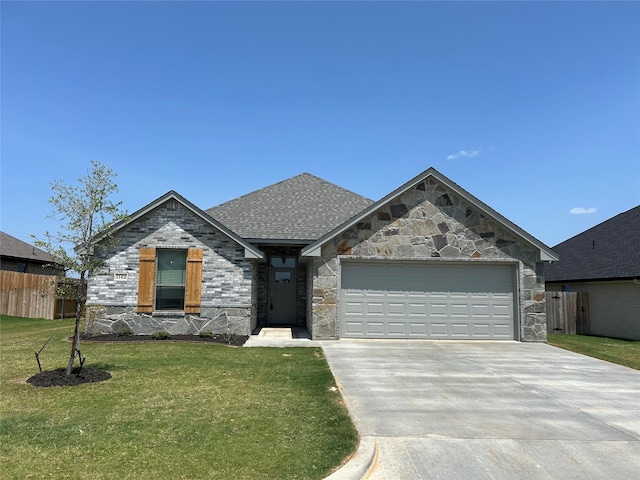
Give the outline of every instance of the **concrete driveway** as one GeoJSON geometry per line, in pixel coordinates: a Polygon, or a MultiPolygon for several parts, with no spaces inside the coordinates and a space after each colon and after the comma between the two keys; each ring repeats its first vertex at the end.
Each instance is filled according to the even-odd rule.
{"type": "Polygon", "coordinates": [[[640,372],[542,344],[512,342],[341,340],[322,343],[328,361],[340,385],[360,434],[365,441],[377,440],[379,448],[378,462],[369,479],[554,479],[640,479],[640,372]]]}

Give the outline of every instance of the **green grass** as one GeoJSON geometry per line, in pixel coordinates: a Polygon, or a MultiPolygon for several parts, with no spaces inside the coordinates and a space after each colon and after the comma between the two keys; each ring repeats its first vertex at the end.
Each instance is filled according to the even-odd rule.
{"type": "Polygon", "coordinates": [[[640,370],[640,341],[634,341],[592,336],[560,334],[548,334],[548,343],[552,345],[596,358],[640,370]]]}
{"type": "Polygon", "coordinates": [[[4,317],[0,319],[1,362],[0,367],[0,459],[3,479],[52,478],[89,479],[321,479],[356,449],[357,434],[339,394],[331,389],[335,382],[321,350],[316,348],[236,348],[220,345],[165,342],[105,344],[82,343],[82,352],[87,358],[85,366],[106,369],[113,375],[109,381],[72,387],[36,388],[24,382],[38,370],[34,354],[53,332],[54,336],[41,355],[42,367],[47,370],[66,366],[70,345],[66,338],[73,332],[73,322],[4,317]]]}

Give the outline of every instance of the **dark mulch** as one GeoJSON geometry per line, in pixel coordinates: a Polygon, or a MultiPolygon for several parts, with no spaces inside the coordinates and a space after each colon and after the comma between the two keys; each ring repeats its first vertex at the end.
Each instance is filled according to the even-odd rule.
{"type": "Polygon", "coordinates": [[[81,336],[81,341],[94,342],[169,342],[174,341],[185,342],[212,343],[229,345],[234,346],[243,346],[249,337],[245,336],[234,335],[230,339],[225,335],[219,334],[211,336],[187,335],[172,335],[165,339],[155,339],[149,335],[128,335],[106,334],[91,336],[81,336]]]}
{"type": "Polygon", "coordinates": [[[27,383],[39,387],[66,386],[74,386],[89,383],[99,382],[107,380],[111,378],[111,374],[103,370],[90,368],[81,368],[77,367],[72,370],[71,375],[67,376],[65,368],[41,372],[27,379],[27,383]]]}

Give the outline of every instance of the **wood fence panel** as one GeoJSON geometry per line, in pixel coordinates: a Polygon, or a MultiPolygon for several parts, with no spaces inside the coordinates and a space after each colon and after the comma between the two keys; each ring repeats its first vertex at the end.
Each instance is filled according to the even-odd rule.
{"type": "Polygon", "coordinates": [[[21,317],[54,319],[56,276],[42,275],[8,271],[0,271],[0,313],[7,315],[21,317]]]}
{"type": "Polygon", "coordinates": [[[77,301],[75,299],[61,298],[57,298],[55,302],[55,309],[54,318],[57,319],[70,318],[75,317],[77,301]]]}
{"type": "Polygon", "coordinates": [[[586,292],[579,292],[577,295],[577,304],[576,333],[582,335],[590,335],[589,314],[589,294],[586,292]]]}
{"type": "Polygon", "coordinates": [[[588,294],[580,292],[545,292],[545,298],[547,321],[547,330],[550,333],[579,334],[589,335],[588,306],[588,294]]]}

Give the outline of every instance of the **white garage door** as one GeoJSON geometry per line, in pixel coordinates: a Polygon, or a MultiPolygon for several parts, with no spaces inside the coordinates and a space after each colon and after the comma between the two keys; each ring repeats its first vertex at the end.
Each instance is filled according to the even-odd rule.
{"type": "Polygon", "coordinates": [[[407,338],[462,339],[514,339],[514,266],[490,264],[452,264],[382,263],[346,262],[342,264],[340,309],[341,315],[341,336],[347,338],[407,338]]]}

